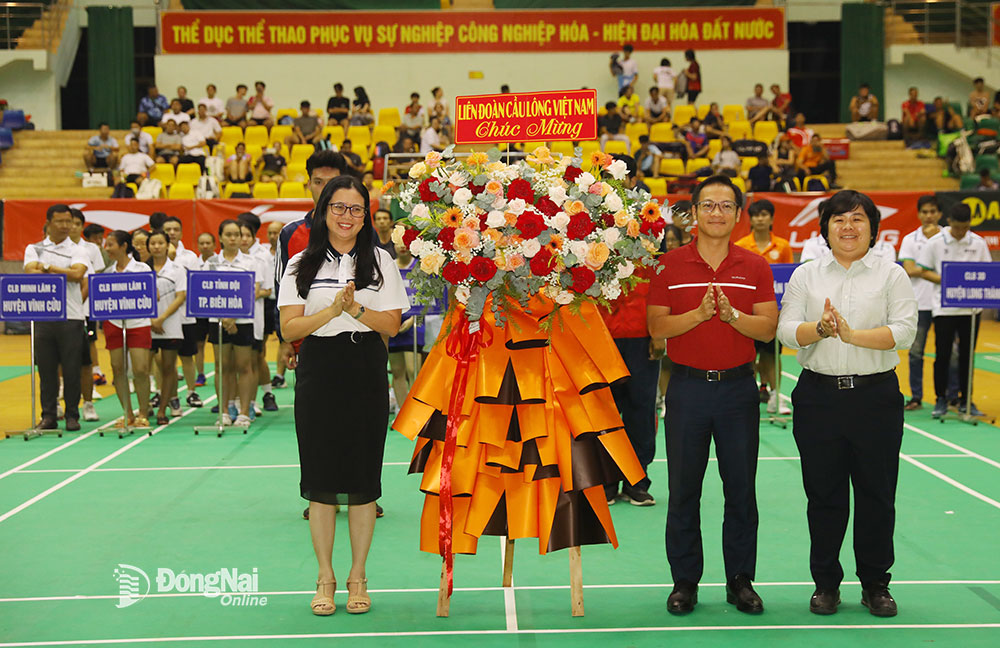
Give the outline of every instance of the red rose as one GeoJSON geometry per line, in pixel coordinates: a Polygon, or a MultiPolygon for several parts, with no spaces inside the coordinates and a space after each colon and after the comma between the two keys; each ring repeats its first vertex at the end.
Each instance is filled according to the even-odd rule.
{"type": "Polygon", "coordinates": [[[444,227],[438,235],[438,240],[441,244],[443,249],[449,251],[454,249],[453,244],[456,229],[451,227],[444,227]]]}
{"type": "Polygon", "coordinates": [[[555,259],[551,251],[546,248],[541,248],[539,252],[532,258],[529,264],[532,273],[536,276],[546,276],[555,268],[555,259]]]}
{"type": "Polygon", "coordinates": [[[442,277],[451,284],[457,284],[466,279],[470,274],[468,265],[459,261],[451,261],[445,265],[442,271],[442,277]]]}
{"type": "Polygon", "coordinates": [[[417,230],[410,229],[406,229],[403,235],[402,240],[405,247],[409,248],[410,244],[418,237],[419,233],[417,230]]]}
{"type": "Polygon", "coordinates": [[[487,212],[481,212],[478,216],[480,223],[480,231],[486,231],[488,228],[487,222],[488,214],[487,212]]]}
{"type": "Polygon", "coordinates": [[[428,178],[421,182],[418,188],[421,199],[424,202],[436,202],[440,200],[440,196],[430,188],[430,183],[437,180],[433,178],[428,178]]]}
{"type": "Polygon", "coordinates": [[[601,217],[604,225],[607,228],[615,226],[615,219],[613,214],[608,213],[604,213],[601,217]]]}
{"type": "Polygon", "coordinates": [[[534,202],[534,191],[531,186],[530,182],[521,178],[517,178],[511,182],[508,188],[507,195],[508,200],[513,200],[519,198],[523,199],[526,203],[531,204],[534,202]]]}
{"type": "Polygon", "coordinates": [[[542,215],[535,213],[526,211],[519,216],[516,223],[517,228],[525,239],[532,239],[538,236],[546,228],[542,215]]]}
{"type": "Polygon", "coordinates": [[[554,203],[551,199],[546,196],[542,196],[535,204],[535,206],[538,211],[547,216],[552,217],[559,211],[559,206],[554,203]]]}
{"type": "Polygon", "coordinates": [[[480,256],[476,256],[472,260],[469,266],[471,274],[478,282],[485,282],[489,280],[496,274],[497,270],[496,264],[490,259],[480,256]]]}
{"type": "Polygon", "coordinates": [[[642,220],[640,227],[640,232],[653,237],[658,236],[665,228],[665,221],[658,219],[655,221],[649,222],[651,221],[642,220]]]}
{"type": "Polygon", "coordinates": [[[596,276],[594,272],[588,268],[583,266],[577,266],[570,270],[573,280],[570,290],[577,293],[583,293],[593,285],[596,280],[596,276]]]}
{"type": "Polygon", "coordinates": [[[485,183],[481,185],[473,183],[468,184],[468,187],[474,196],[477,196],[483,192],[485,188],[485,183]]]}
{"type": "Polygon", "coordinates": [[[571,166],[567,167],[564,173],[564,179],[568,182],[575,182],[576,178],[583,173],[582,169],[578,167],[571,166]]]}
{"type": "Polygon", "coordinates": [[[567,234],[570,239],[579,240],[584,238],[594,231],[595,226],[589,215],[584,212],[580,212],[571,216],[567,229],[567,234]]]}

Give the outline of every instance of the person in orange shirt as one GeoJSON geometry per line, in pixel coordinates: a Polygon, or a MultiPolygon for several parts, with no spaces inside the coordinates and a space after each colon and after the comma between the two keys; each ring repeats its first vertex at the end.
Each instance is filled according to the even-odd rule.
{"type": "Polygon", "coordinates": [[[836,170],[835,161],[830,158],[822,142],[822,138],[814,133],[808,146],[803,146],[798,153],[796,160],[796,168],[800,181],[804,182],[807,175],[827,174],[829,188],[836,188],[836,170]]]}
{"type": "MultiPolygon", "coordinates": [[[[758,200],[748,206],[751,233],[737,240],[735,244],[762,256],[769,264],[794,262],[791,246],[788,240],[774,235],[772,231],[775,207],[769,200],[758,200]]],[[[754,342],[758,353],[757,369],[761,379],[761,399],[767,401],[767,413],[777,413],[779,409],[779,394],[774,390],[775,380],[775,350],[773,342],[754,342]]],[[[781,408],[783,414],[791,412],[781,408]]]]}

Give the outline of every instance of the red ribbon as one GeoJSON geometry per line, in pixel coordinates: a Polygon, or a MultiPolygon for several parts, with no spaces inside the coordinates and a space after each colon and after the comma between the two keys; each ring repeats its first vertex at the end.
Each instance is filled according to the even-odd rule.
{"type": "Polygon", "coordinates": [[[470,324],[463,313],[458,325],[446,340],[446,350],[449,356],[457,360],[458,365],[451,391],[442,460],[439,499],[439,550],[444,560],[448,586],[448,597],[453,593],[453,556],[452,545],[453,517],[452,472],[457,442],[457,431],[465,397],[470,369],[478,358],[480,349],[489,345],[492,340],[492,329],[482,320],[470,324]]]}

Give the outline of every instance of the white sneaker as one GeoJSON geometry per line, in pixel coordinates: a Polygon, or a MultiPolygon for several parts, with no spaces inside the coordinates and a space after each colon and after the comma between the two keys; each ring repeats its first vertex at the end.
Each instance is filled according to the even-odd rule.
{"type": "Polygon", "coordinates": [[[100,420],[97,414],[92,401],[85,401],[82,406],[83,420],[91,422],[100,420]]]}
{"type": "Polygon", "coordinates": [[[92,392],[92,400],[101,400],[104,398],[100,393],[95,387],[92,392]]]}
{"type": "Polygon", "coordinates": [[[233,424],[236,427],[248,428],[251,424],[251,419],[246,415],[240,414],[236,419],[233,424]]]}
{"type": "Polygon", "coordinates": [[[221,424],[224,426],[229,426],[233,425],[233,421],[228,413],[223,413],[221,417],[221,424]]]}
{"type": "Polygon", "coordinates": [[[260,416],[262,415],[262,411],[255,401],[251,401],[251,406],[254,412],[255,416],[260,416]]]}
{"type": "Polygon", "coordinates": [[[775,391],[771,391],[767,402],[766,409],[767,413],[773,414],[777,413],[778,407],[778,393],[775,391]]]}
{"type": "Polygon", "coordinates": [[[64,408],[62,404],[57,402],[57,419],[61,419],[60,420],[64,418],[65,412],[64,408]]]}

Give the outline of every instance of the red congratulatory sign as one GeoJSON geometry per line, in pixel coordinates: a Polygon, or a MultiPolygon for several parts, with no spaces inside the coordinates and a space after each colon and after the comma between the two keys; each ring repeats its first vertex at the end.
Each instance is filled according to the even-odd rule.
{"type": "Polygon", "coordinates": [[[553,91],[533,93],[457,96],[455,108],[455,144],[497,143],[513,141],[592,140],[597,138],[597,107],[596,90],[553,91]]]}

